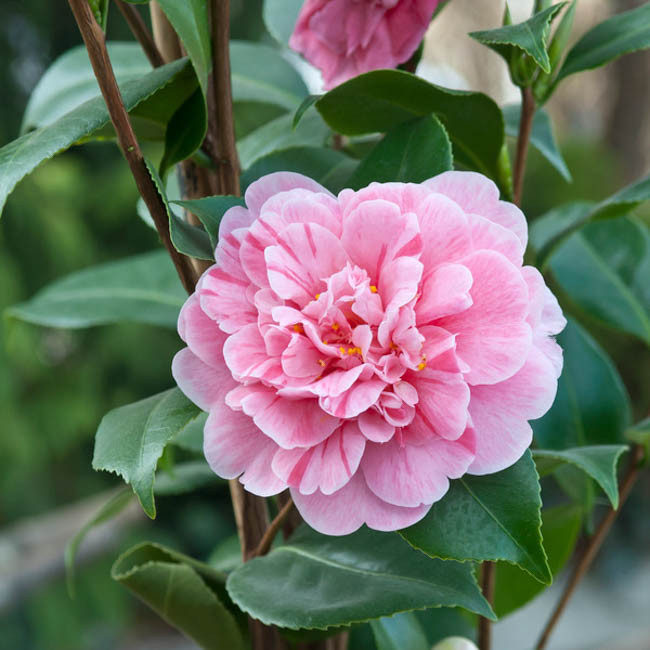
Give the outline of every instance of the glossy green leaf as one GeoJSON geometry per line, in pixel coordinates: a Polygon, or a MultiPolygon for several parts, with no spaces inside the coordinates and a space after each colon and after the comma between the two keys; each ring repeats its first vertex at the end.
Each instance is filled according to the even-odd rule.
{"type": "Polygon", "coordinates": [[[263,15],[264,22],[269,32],[276,40],[284,45],[288,45],[289,40],[295,26],[296,20],[305,0],[264,0],[263,15]]]}
{"type": "Polygon", "coordinates": [[[127,489],[124,488],[117,491],[104,503],[93,517],[87,522],[82,527],[70,540],[66,545],[64,553],[64,561],[66,572],[66,580],[69,594],[74,598],[75,590],[75,560],[79,547],[88,534],[92,529],[113,518],[123,511],[133,498],[133,493],[127,489]]]}
{"type": "Polygon", "coordinates": [[[489,97],[481,93],[459,91],[442,88],[406,72],[394,70],[377,70],[352,79],[323,95],[315,104],[319,112],[335,132],[350,135],[389,131],[403,122],[434,113],[442,123],[447,131],[453,145],[454,161],[499,180],[503,174],[501,156],[504,143],[504,130],[503,117],[499,108],[489,97]]]}
{"type": "Polygon", "coordinates": [[[550,257],[564,240],[585,225],[593,221],[614,218],[627,215],[635,208],[644,202],[650,200],[650,175],[624,188],[610,197],[596,204],[587,202],[576,202],[563,205],[550,211],[535,221],[530,231],[531,243],[537,251],[536,259],[538,266],[542,267],[546,265],[550,257]]]}
{"type": "Polygon", "coordinates": [[[560,70],[559,80],[572,74],[601,66],[625,54],[650,47],[650,4],[646,2],[637,8],[616,14],[588,31],[570,50],[560,70]]]}
{"type": "Polygon", "coordinates": [[[177,387],[135,403],[112,410],[103,417],[96,434],[92,468],[116,473],[130,484],[147,515],[154,519],[156,513],[154,497],[154,478],[157,465],[165,447],[187,424],[199,416],[200,410],[182,394],[177,387]]]}
{"type": "Polygon", "coordinates": [[[306,111],[316,103],[320,99],[321,95],[310,95],[306,97],[296,111],[292,123],[292,128],[296,128],[306,111]]]}
{"type": "Polygon", "coordinates": [[[553,472],[559,467],[567,463],[574,465],[584,471],[599,484],[608,497],[614,509],[618,508],[619,495],[618,493],[617,468],[620,457],[628,448],[624,445],[598,445],[594,446],[586,446],[563,450],[534,450],[533,455],[540,478],[553,472]]]}
{"type": "MultiPolygon", "coordinates": [[[[25,134],[0,149],[0,212],[3,207],[7,197],[19,181],[41,163],[91,135],[109,123],[109,115],[101,95],[86,102],[45,126],[25,134]]],[[[129,112],[149,98],[155,99],[155,93],[171,83],[179,82],[178,88],[173,88],[174,98],[183,102],[187,92],[195,82],[190,68],[190,77],[187,76],[188,66],[186,60],[178,60],[154,70],[140,79],[133,79],[121,85],[122,97],[129,112]]],[[[153,112],[150,117],[157,119],[163,108],[154,102],[151,106],[153,112]]],[[[167,113],[174,105],[168,102],[164,109],[167,113]]]]}
{"type": "Polygon", "coordinates": [[[241,182],[244,188],[248,187],[252,182],[267,174],[279,171],[289,171],[301,173],[315,180],[334,193],[338,193],[342,188],[350,186],[349,179],[359,162],[339,151],[321,147],[292,147],[287,149],[276,151],[260,158],[248,168],[242,176],[241,182]]]}
{"type": "Polygon", "coordinates": [[[191,559],[154,544],[144,544],[127,551],[114,564],[111,573],[112,577],[127,588],[150,607],[167,622],[178,629],[205,650],[244,650],[245,646],[242,636],[232,615],[224,606],[211,586],[209,568],[205,564],[200,570],[191,559]]]}
{"type": "Polygon", "coordinates": [[[513,49],[522,51],[529,55],[544,72],[549,73],[551,69],[547,51],[547,46],[551,23],[560,10],[567,3],[563,2],[547,8],[537,13],[527,20],[518,24],[506,25],[495,29],[472,32],[469,35],[479,42],[493,49],[506,59],[509,64],[512,60],[513,49]]]}
{"type": "Polygon", "coordinates": [[[183,207],[196,216],[202,223],[210,239],[211,252],[214,251],[218,241],[219,226],[222,218],[226,211],[232,207],[245,205],[244,200],[240,197],[224,195],[222,196],[211,196],[198,199],[173,201],[172,203],[183,207]]]}
{"type": "Polygon", "coordinates": [[[103,31],[106,31],[107,21],[109,6],[109,0],[87,0],[92,10],[94,16],[97,22],[100,26],[103,31]]]}
{"type": "Polygon", "coordinates": [[[181,429],[171,442],[175,445],[188,451],[203,454],[203,432],[208,413],[201,413],[198,417],[190,422],[182,429],[181,429]]]}
{"type": "Polygon", "coordinates": [[[377,650],[427,650],[431,649],[423,630],[414,612],[405,612],[389,617],[384,617],[370,622],[377,650]]]}
{"type": "Polygon", "coordinates": [[[158,471],[155,481],[154,490],[155,496],[167,496],[185,494],[201,488],[221,482],[223,482],[211,469],[204,460],[199,461],[192,461],[175,464],[171,470],[167,471],[158,471]]]}
{"type": "MultiPolygon", "coordinates": [[[[551,572],[555,577],[566,564],[571,556],[580,533],[582,521],[582,510],[579,505],[570,504],[542,510],[542,534],[551,572]]],[[[499,618],[503,617],[523,606],[545,589],[545,585],[540,583],[515,566],[502,563],[496,565],[495,582],[494,608],[499,618]]]]}
{"type": "Polygon", "coordinates": [[[207,0],[185,0],[181,2],[174,0],[157,0],[160,6],[179,37],[193,65],[204,95],[208,93],[208,76],[212,68],[210,36],[207,4],[207,0]]]}
{"type": "Polygon", "coordinates": [[[549,267],[558,283],[580,307],[605,324],[632,334],[650,344],[650,294],[648,276],[650,265],[650,233],[645,225],[632,218],[625,217],[620,219],[590,223],[563,243],[550,259],[549,267]]]}
{"type": "Polygon", "coordinates": [[[445,129],[435,116],[430,115],[399,125],[388,133],[359,165],[347,184],[353,189],[363,188],[373,182],[405,182],[420,183],[440,173],[452,169],[453,163],[451,143],[445,129]]]}
{"type": "Polygon", "coordinates": [[[220,571],[229,572],[241,565],[243,561],[242,557],[241,546],[238,535],[234,534],[218,543],[211,553],[207,562],[213,568],[220,571]]]}
{"type": "Polygon", "coordinates": [[[124,321],[166,326],[175,329],[179,311],[186,297],[173,265],[165,251],[156,251],[78,271],[56,281],[40,291],[28,301],[11,307],[7,311],[8,315],[39,325],[64,328],[79,328],[124,321]]]}
{"type": "Polygon", "coordinates": [[[147,168],[154,182],[167,211],[169,223],[171,241],[176,249],[183,254],[199,259],[214,260],[214,250],[211,244],[209,235],[204,229],[192,225],[174,213],[170,207],[164,186],[154,165],[150,161],[144,160],[147,168]]]}
{"type": "Polygon", "coordinates": [[[606,354],[583,328],[570,319],[567,327],[557,338],[564,354],[564,366],[559,380],[557,396],[551,409],[541,418],[531,422],[537,443],[540,447],[548,449],[564,449],[588,445],[613,444],[623,442],[623,434],[630,422],[629,396],[615,367],[606,354]]]}
{"type": "Polygon", "coordinates": [[[650,455],[650,416],[635,424],[625,431],[625,435],[626,439],[634,443],[642,445],[646,448],[646,461],[650,455]]]}
{"type": "Polygon", "coordinates": [[[540,536],[541,517],[541,504],[539,480],[530,452],[526,451],[523,457],[512,466],[500,472],[484,476],[466,476],[451,482],[450,489],[443,499],[434,504],[425,519],[399,533],[414,547],[433,557],[463,561],[506,561],[518,565],[540,581],[548,584],[551,578],[540,536]]]}
{"type": "MultiPolygon", "coordinates": [[[[567,182],[571,182],[572,178],[563,156],[558,147],[553,132],[552,125],[549,115],[540,107],[535,113],[533,120],[530,144],[541,153],[544,157],[560,174],[567,182]]],[[[518,137],[521,108],[519,104],[506,106],[502,108],[505,123],[506,135],[513,137],[518,137]]]]}
{"type": "Polygon", "coordinates": [[[299,146],[313,146],[322,147],[331,132],[320,116],[315,110],[309,109],[296,129],[292,129],[292,115],[286,114],[269,122],[239,141],[238,150],[241,166],[245,170],[260,158],[276,151],[299,146]]]}
{"type": "Polygon", "coordinates": [[[253,559],[237,569],[229,576],[226,587],[233,602],[250,615],[265,623],[293,629],[306,628],[322,629],[375,619],[401,612],[431,607],[457,606],[491,617],[490,607],[480,593],[469,565],[432,559],[407,545],[397,534],[377,532],[364,527],[355,533],[342,537],[324,536],[303,525],[286,543],[275,548],[265,557],[253,559]]]}
{"type": "Polygon", "coordinates": [[[251,101],[278,105],[288,110],[295,111],[308,94],[308,90],[302,78],[295,69],[281,54],[277,49],[258,43],[243,41],[231,41],[230,50],[232,73],[233,101],[238,102],[251,101]]]}
{"type": "MultiPolygon", "coordinates": [[[[51,124],[86,101],[99,95],[100,91],[90,64],[85,46],[81,45],[69,50],[55,60],[38,82],[31,94],[23,118],[21,133],[51,124]]],[[[151,66],[138,43],[107,42],[107,48],[118,84],[142,77],[151,71],[151,66]]]]}

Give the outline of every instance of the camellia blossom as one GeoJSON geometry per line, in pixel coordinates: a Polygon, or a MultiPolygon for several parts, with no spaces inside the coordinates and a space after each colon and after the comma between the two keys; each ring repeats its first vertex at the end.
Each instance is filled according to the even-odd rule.
{"type": "Polygon", "coordinates": [[[337,197],[307,177],[287,172],[272,173],[251,184],[245,194],[246,207],[232,207],[221,221],[216,263],[204,273],[179,316],[179,334],[188,345],[175,356],[172,372],[184,394],[209,413],[204,432],[204,451],[211,468],[223,478],[239,478],[246,490],[265,497],[289,488],[299,512],[314,529],[332,535],[348,534],[364,524],[379,530],[394,530],[414,524],[447,492],[450,478],[496,472],[517,462],[531,442],[530,419],[540,418],[553,404],[563,356],[553,337],[567,322],[537,269],[522,265],[528,227],[520,209],[499,199],[497,187],[481,174],[451,171],[420,184],[374,183],[360,191],[344,190],[337,197]]]}
{"type": "Polygon", "coordinates": [[[393,68],[409,59],[418,47],[440,0],[307,0],[300,11],[294,31],[289,42],[290,47],[299,52],[322,72],[326,88],[330,88],[362,73],[381,68],[393,68]]]}

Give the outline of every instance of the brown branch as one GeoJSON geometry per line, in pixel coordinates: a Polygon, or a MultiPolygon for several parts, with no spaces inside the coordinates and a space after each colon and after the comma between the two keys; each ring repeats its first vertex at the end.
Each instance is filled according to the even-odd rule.
{"type": "Polygon", "coordinates": [[[126,109],[124,105],[107,51],[103,32],[97,23],[87,0],[68,0],[70,6],[86,46],[91,63],[118,138],[118,142],[130,168],[138,189],[151,215],[159,235],[173,262],[183,285],[189,294],[193,291],[196,279],[190,258],[180,254],[172,244],[169,229],[169,221],[166,209],[155,185],[147,169],[126,109]]]}
{"type": "Polygon", "coordinates": [[[619,490],[620,497],[618,510],[610,508],[589,540],[576,564],[567,584],[536,645],[534,650],[542,650],[547,646],[550,636],[563,613],[576,588],[590,567],[607,535],[619,512],[632,490],[641,470],[641,463],[645,453],[642,445],[635,445],[632,450],[632,454],[625,474],[620,483],[619,490]]]}
{"type": "Polygon", "coordinates": [[[212,43],[212,61],[213,65],[211,91],[208,101],[209,111],[214,120],[213,146],[219,180],[219,194],[240,195],[239,165],[236,147],[231,82],[229,43],[230,0],[210,0],[210,8],[212,43]]]}
{"type": "MultiPolygon", "coordinates": [[[[486,600],[492,605],[494,598],[495,576],[495,563],[485,561],[482,565],[482,569],[481,586],[483,594],[486,600]]],[[[492,640],[492,621],[485,617],[480,617],[478,625],[478,644],[480,650],[491,650],[492,640]]]]}
{"type": "Polygon", "coordinates": [[[280,510],[277,515],[270,524],[266,530],[262,538],[257,546],[250,555],[251,558],[265,555],[269,550],[277,534],[288,516],[291,512],[294,504],[290,496],[289,498],[280,510]]]}
{"type": "Polygon", "coordinates": [[[525,87],[521,89],[522,96],[522,100],[519,130],[517,141],[515,165],[513,177],[514,179],[514,201],[517,206],[521,205],[523,190],[524,175],[533,119],[536,109],[534,97],[531,88],[525,87]]]}
{"type": "Polygon", "coordinates": [[[115,0],[116,4],[126,21],[132,33],[141,46],[151,64],[154,68],[163,65],[164,60],[153,39],[142,16],[134,6],[121,0],[115,0]]]}

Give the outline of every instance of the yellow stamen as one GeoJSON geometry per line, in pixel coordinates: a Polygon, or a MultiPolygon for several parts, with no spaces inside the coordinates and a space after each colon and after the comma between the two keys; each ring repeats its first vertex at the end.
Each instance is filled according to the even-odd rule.
{"type": "Polygon", "coordinates": [[[326,364],[324,360],[319,358],[318,363],[321,367],[324,367],[326,364]]]}
{"type": "Polygon", "coordinates": [[[340,350],[341,354],[345,354],[346,352],[345,348],[341,346],[340,348],[339,346],[339,352],[340,350]]]}
{"type": "Polygon", "coordinates": [[[315,294],[315,300],[318,300],[319,299],[321,294],[320,293],[316,293],[318,294],[315,294]]]}
{"type": "Polygon", "coordinates": [[[325,339],[324,338],[322,342],[324,345],[328,345],[328,341],[325,339]]]}
{"type": "Polygon", "coordinates": [[[390,347],[390,348],[394,350],[398,350],[399,349],[397,345],[393,342],[391,342],[390,347]]]}
{"type": "Polygon", "coordinates": [[[374,285],[370,285],[369,290],[370,288],[371,293],[377,293],[378,290],[376,286],[374,285]]]}
{"type": "Polygon", "coordinates": [[[302,325],[303,324],[298,323],[296,324],[294,324],[293,329],[295,332],[302,334],[304,333],[304,329],[302,325]]]}
{"type": "Polygon", "coordinates": [[[331,326],[332,330],[337,331],[339,330],[340,326],[338,323],[333,323],[331,326]]]}
{"type": "Polygon", "coordinates": [[[421,370],[425,369],[427,364],[423,362],[422,362],[417,366],[417,370],[421,371],[421,370]]]}

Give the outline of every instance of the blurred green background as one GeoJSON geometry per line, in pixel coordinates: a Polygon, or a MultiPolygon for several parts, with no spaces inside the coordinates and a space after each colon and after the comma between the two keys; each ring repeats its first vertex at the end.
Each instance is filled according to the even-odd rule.
{"type": "MultiPolygon", "coordinates": [[[[25,538],[30,523],[42,524],[35,538],[71,537],[83,521],[61,523],[42,517],[117,486],[116,477],[91,470],[93,438],[99,419],[110,409],[166,389],[171,385],[170,362],[180,343],[174,332],[154,327],[119,325],[76,331],[46,329],[4,319],[0,323],[0,414],[0,566],[10,566],[10,553],[27,553],[11,541],[25,538]]],[[[0,649],[50,650],[175,648],[190,647],[109,578],[109,567],[120,549],[139,539],[157,539],[204,558],[211,552],[208,541],[230,534],[232,526],[227,496],[217,488],[206,488],[190,496],[161,499],[155,527],[134,513],[122,533],[106,543],[106,552],[78,570],[77,597],[71,602],[66,592],[60,555],[54,558],[24,584],[12,585],[0,571],[0,649]]],[[[84,267],[156,248],[157,236],[136,216],[136,189],[115,145],[92,144],[52,159],[21,183],[9,200],[0,225],[0,311],[29,297],[53,279],[84,267]]],[[[48,65],[80,40],[65,3],[44,3],[37,0],[2,0],[0,10],[0,146],[16,137],[29,93],[48,65]]],[[[560,121],[562,148],[575,181],[569,186],[533,152],[527,180],[525,211],[532,217],[567,199],[601,199],[644,171],[637,150],[644,142],[607,137],[629,118],[611,109],[605,129],[577,128],[568,111],[560,121]]],[[[637,419],[649,411],[650,367],[637,363],[644,353],[641,342],[585,322],[614,358],[632,395],[637,419]]],[[[648,495],[647,480],[622,516],[619,530],[608,544],[615,550],[623,538],[627,548],[642,550],[650,532],[648,516],[640,516],[648,495]]],[[[253,39],[264,38],[257,1],[233,2],[233,36],[253,39]]],[[[110,12],[108,35],[113,40],[131,39],[118,11],[110,12]]],[[[633,70],[648,70],[647,54],[629,56],[625,63],[633,70]]],[[[611,85],[623,103],[631,88],[617,82],[611,85]]],[[[613,66],[608,74],[612,80],[621,68],[613,66]]]]}

